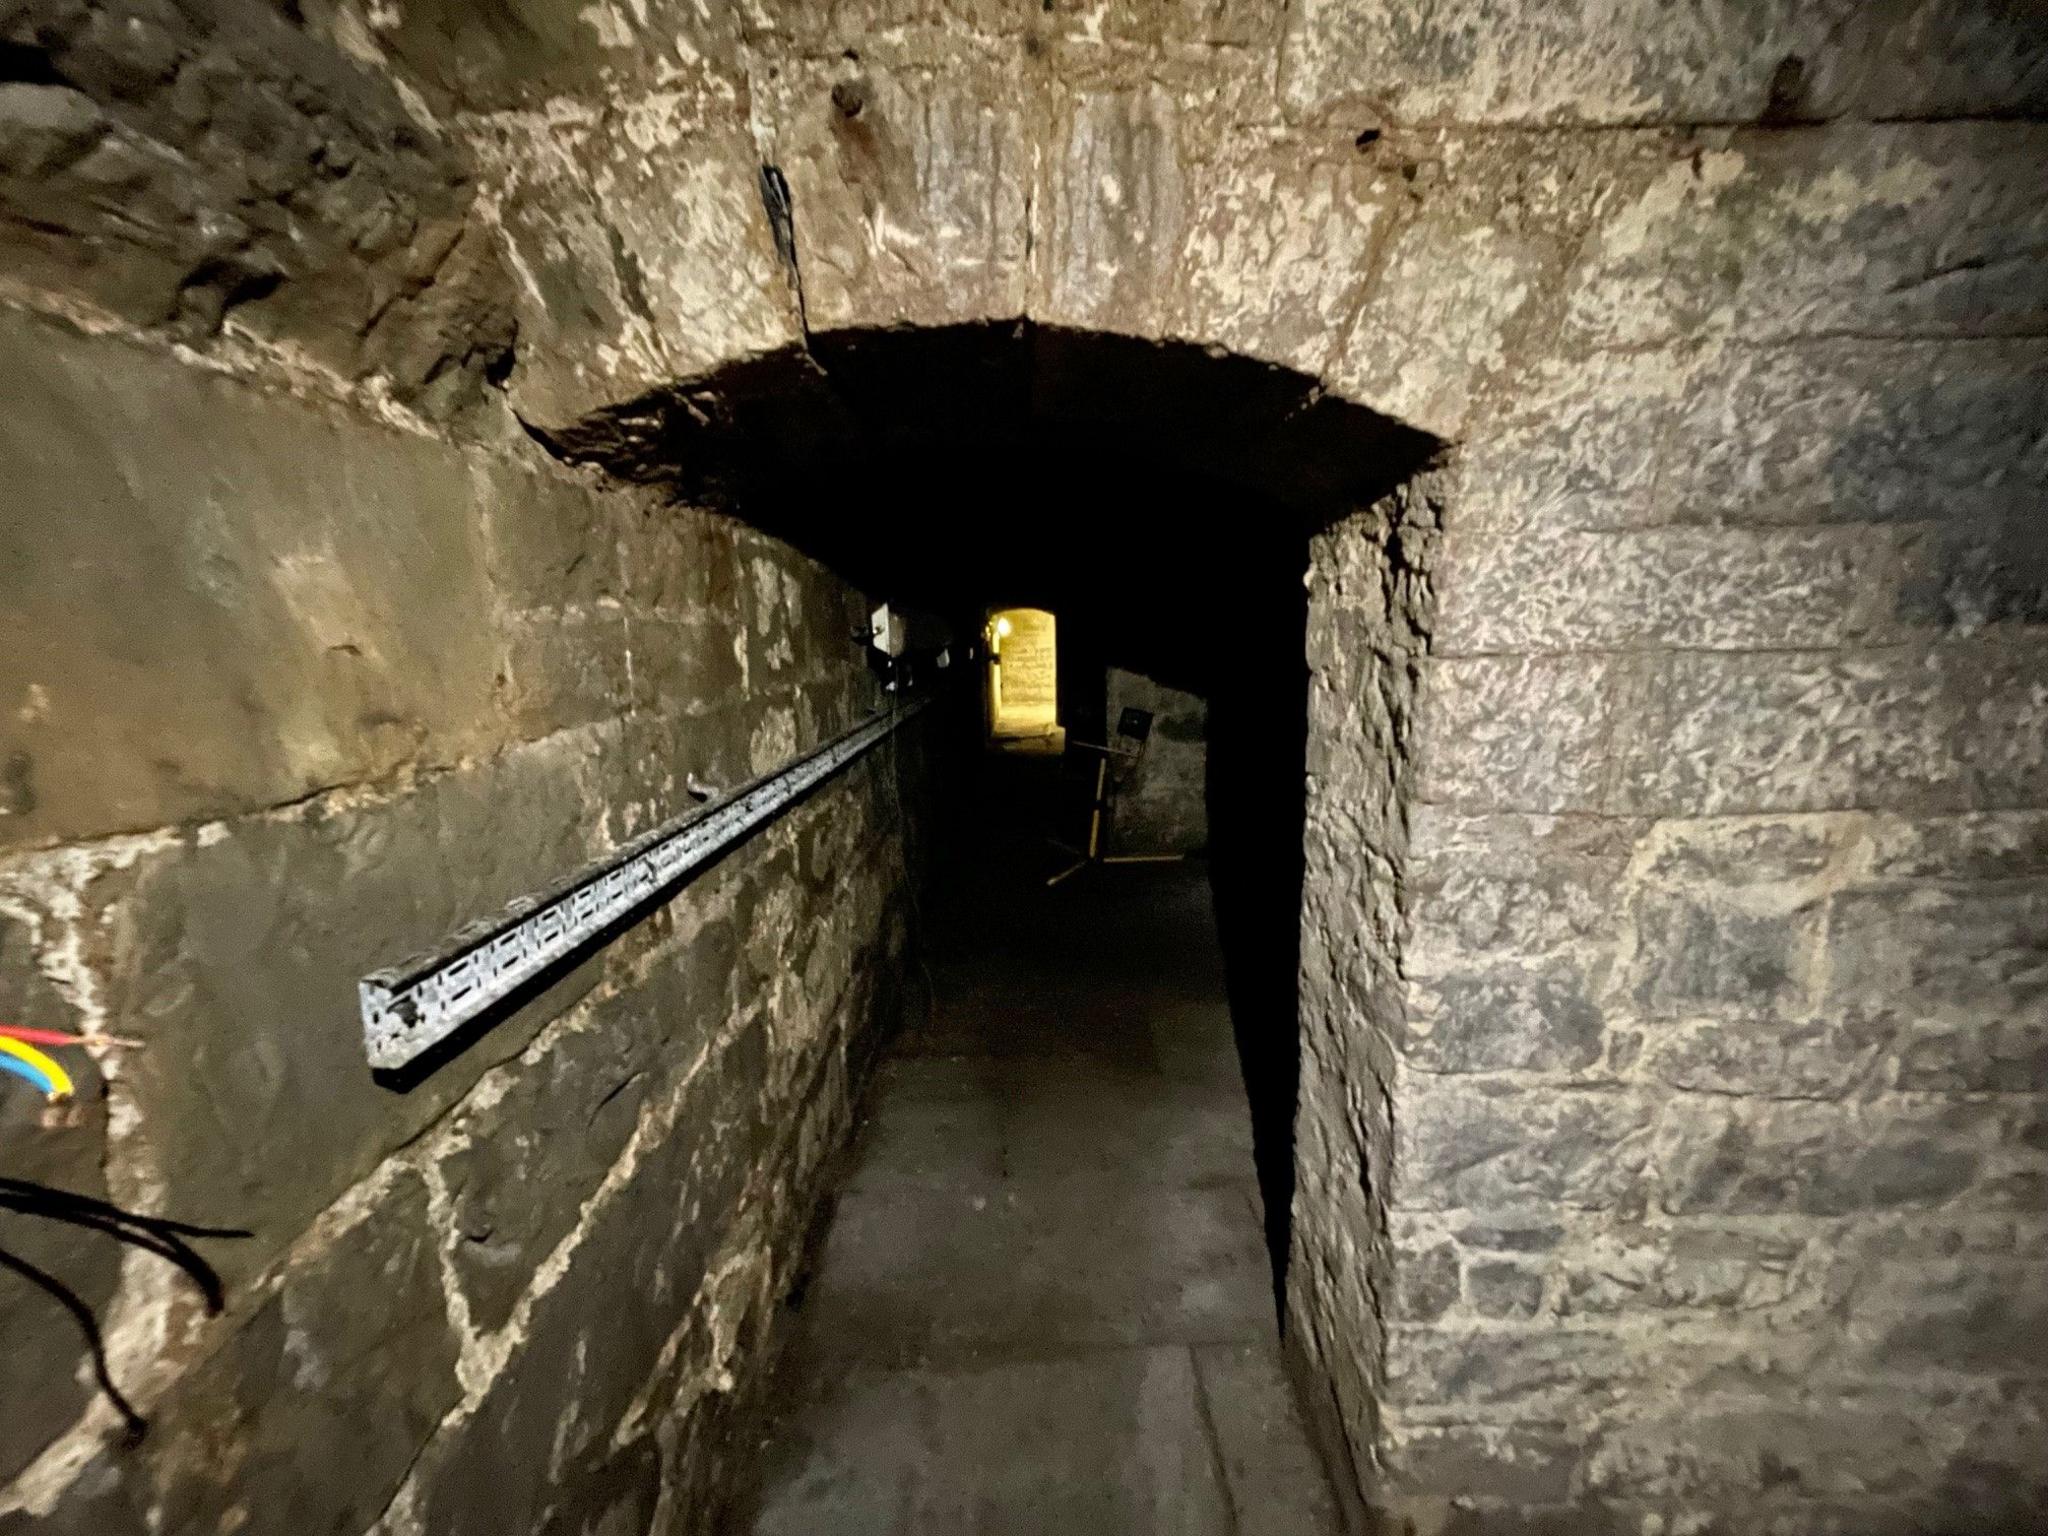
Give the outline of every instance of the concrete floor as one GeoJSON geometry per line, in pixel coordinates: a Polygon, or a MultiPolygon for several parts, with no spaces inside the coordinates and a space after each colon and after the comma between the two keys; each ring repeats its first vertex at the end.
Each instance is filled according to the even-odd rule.
{"type": "Polygon", "coordinates": [[[882,1533],[1158,1533],[1311,1536],[1336,1529],[1332,1498],[1282,1377],[1245,1100],[1227,1012],[1205,872],[1194,866],[1098,870],[1049,893],[1029,874],[986,879],[946,897],[951,956],[934,966],[935,1014],[885,1061],[783,1373],[782,1418],[762,1454],[763,1485],[749,1526],[759,1536],[882,1533]]]}

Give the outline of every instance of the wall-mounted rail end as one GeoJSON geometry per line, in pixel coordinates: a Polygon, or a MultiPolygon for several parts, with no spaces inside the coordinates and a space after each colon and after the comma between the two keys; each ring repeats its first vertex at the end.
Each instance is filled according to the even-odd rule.
{"type": "Polygon", "coordinates": [[[359,989],[366,1054],[373,1070],[399,1071],[588,944],[649,911],[683,876],[729,848],[919,713],[930,700],[919,697],[872,718],[818,749],[706,805],[692,809],[633,840],[607,859],[533,897],[522,898],[497,917],[470,925],[433,951],[362,978],[359,989]]]}

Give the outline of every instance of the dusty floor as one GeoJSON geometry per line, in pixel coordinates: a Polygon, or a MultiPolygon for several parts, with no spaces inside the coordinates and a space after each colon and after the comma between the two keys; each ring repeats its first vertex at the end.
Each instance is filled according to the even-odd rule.
{"type": "Polygon", "coordinates": [[[932,1023],[900,1041],[879,1075],[851,1172],[803,1303],[781,1393],[785,1416],[763,1452],[763,1487],[750,1528],[760,1536],[878,1533],[1226,1533],[1310,1536],[1336,1528],[1329,1491],[1282,1378],[1245,1101],[1227,1012],[1206,873],[1198,866],[1096,870],[1052,892],[1014,870],[953,886],[934,920],[954,935],[935,973],[932,1023]]]}

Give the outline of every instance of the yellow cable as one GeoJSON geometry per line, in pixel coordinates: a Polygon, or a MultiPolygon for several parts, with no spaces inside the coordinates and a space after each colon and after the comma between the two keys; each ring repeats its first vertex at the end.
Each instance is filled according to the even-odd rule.
{"type": "Polygon", "coordinates": [[[55,1059],[36,1047],[7,1035],[0,1035],[0,1052],[21,1060],[47,1079],[49,1100],[54,1103],[71,1097],[76,1090],[73,1081],[63,1066],[55,1059]]]}

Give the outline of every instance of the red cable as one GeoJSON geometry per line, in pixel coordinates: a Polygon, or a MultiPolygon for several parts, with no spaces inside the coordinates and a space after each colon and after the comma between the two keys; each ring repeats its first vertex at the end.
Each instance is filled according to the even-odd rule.
{"type": "Polygon", "coordinates": [[[46,1029],[0,1024],[0,1033],[30,1044],[41,1046],[82,1046],[88,1043],[86,1036],[46,1029]]]}

